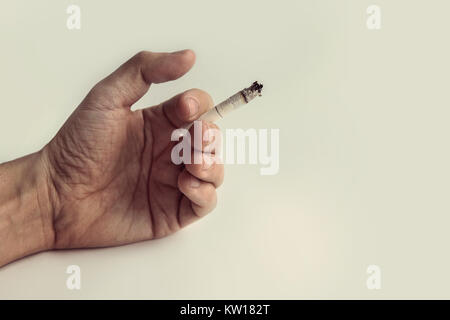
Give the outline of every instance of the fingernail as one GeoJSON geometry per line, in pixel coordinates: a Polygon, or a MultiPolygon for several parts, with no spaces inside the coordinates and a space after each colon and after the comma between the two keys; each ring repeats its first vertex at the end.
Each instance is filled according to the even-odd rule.
{"type": "Polygon", "coordinates": [[[191,97],[188,97],[186,100],[188,107],[188,116],[191,117],[192,117],[198,113],[199,108],[199,104],[197,100],[191,97]]]}
{"type": "Polygon", "coordinates": [[[193,177],[191,177],[190,180],[190,187],[193,188],[198,188],[200,186],[200,182],[197,178],[193,177]]]}

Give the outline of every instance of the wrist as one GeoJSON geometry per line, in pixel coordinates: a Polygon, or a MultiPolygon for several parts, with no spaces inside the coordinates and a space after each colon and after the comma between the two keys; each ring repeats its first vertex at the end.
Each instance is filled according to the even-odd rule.
{"type": "Polygon", "coordinates": [[[0,165],[0,266],[30,254],[53,249],[55,240],[53,222],[56,194],[51,182],[47,164],[41,151],[16,160],[9,162],[0,165]]]}

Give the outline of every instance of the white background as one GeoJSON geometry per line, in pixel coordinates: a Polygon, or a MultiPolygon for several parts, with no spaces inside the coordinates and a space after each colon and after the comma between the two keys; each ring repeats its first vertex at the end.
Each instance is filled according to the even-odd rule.
{"type": "Polygon", "coordinates": [[[448,39],[450,2],[446,1],[377,1],[382,13],[382,29],[375,31],[368,30],[366,8],[373,3],[365,0],[234,1],[14,1],[0,0],[0,163],[40,150],[50,140],[92,86],[139,50],[168,51],[190,48],[197,52],[197,63],[188,75],[175,82],[154,86],[135,108],[150,106],[193,86],[209,91],[217,103],[257,79],[265,84],[263,97],[218,123],[223,128],[280,128],[280,172],[274,176],[261,176],[256,165],[227,165],[225,184],[219,189],[219,205],[213,213],[201,221],[168,238],[115,248],[48,252],[23,259],[0,269],[0,298],[135,298],[139,299],[298,298],[450,298],[449,255],[449,159],[449,44],[448,39]],[[73,264],[81,266],[82,287],[79,292],[66,289],[66,267],[73,264]],[[66,29],[66,8],[70,3],[81,6],[81,30],[66,29]],[[382,273],[382,290],[368,290],[366,269],[370,264],[380,265],[382,273]]]}

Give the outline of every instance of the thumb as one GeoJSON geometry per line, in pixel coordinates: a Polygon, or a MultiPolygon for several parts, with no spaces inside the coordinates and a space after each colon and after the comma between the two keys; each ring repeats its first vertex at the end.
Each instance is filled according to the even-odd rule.
{"type": "Polygon", "coordinates": [[[160,83],[174,80],[182,76],[190,70],[195,61],[195,53],[191,50],[184,50],[171,53],[160,53],[144,51],[138,53],[107,77],[101,81],[92,89],[87,98],[96,102],[101,105],[110,107],[124,107],[129,108],[147,92],[152,83],[160,83]]]}

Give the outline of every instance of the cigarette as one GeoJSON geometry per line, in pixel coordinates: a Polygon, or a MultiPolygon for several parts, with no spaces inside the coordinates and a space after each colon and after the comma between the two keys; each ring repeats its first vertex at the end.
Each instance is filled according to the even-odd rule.
{"type": "MultiPolygon", "coordinates": [[[[240,91],[230,97],[224,101],[220,103],[206,113],[201,116],[198,120],[202,120],[210,122],[214,122],[222,118],[226,115],[239,108],[242,106],[247,104],[251,101],[258,96],[261,96],[263,85],[255,81],[251,86],[240,91]]],[[[185,128],[189,129],[192,124],[190,124],[185,128]]]]}

